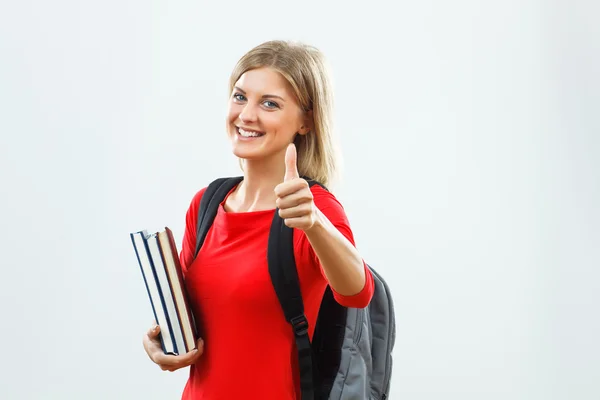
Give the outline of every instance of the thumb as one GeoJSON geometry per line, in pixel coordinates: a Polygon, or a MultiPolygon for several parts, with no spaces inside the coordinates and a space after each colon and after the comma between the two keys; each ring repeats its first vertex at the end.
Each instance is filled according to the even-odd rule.
{"type": "Polygon", "coordinates": [[[159,335],[160,331],[160,327],[158,324],[154,324],[154,326],[150,329],[148,330],[147,334],[150,339],[154,339],[155,338],[159,335]]]}
{"type": "Polygon", "coordinates": [[[299,173],[297,167],[297,154],[295,145],[293,143],[287,146],[285,157],[285,169],[286,167],[284,181],[288,181],[294,179],[299,178],[299,173]]]}
{"type": "Polygon", "coordinates": [[[203,354],[204,348],[204,340],[201,338],[200,338],[197,340],[196,347],[197,345],[196,349],[199,354],[199,355],[203,354]]]}

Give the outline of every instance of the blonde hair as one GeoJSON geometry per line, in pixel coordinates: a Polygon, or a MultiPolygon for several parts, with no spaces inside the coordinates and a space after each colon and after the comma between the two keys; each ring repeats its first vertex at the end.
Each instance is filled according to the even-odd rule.
{"type": "Polygon", "coordinates": [[[296,135],[294,142],[297,149],[297,162],[300,175],[313,179],[325,185],[330,185],[338,170],[339,156],[333,132],[333,93],[326,61],[322,53],[315,47],[301,43],[288,41],[275,40],[263,43],[255,47],[248,52],[238,61],[231,74],[229,84],[230,93],[241,76],[247,71],[263,67],[269,67],[280,73],[287,80],[294,92],[301,107],[305,112],[312,111],[313,123],[313,129],[305,135],[296,135]]]}

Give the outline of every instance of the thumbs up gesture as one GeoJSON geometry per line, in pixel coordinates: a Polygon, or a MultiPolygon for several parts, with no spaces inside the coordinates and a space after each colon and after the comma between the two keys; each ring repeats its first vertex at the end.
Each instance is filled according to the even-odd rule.
{"type": "Polygon", "coordinates": [[[288,227],[300,229],[304,231],[308,230],[315,224],[317,217],[317,209],[314,203],[312,193],[309,187],[308,182],[300,177],[297,166],[297,156],[295,144],[290,144],[286,150],[285,161],[285,172],[284,181],[275,187],[276,201],[276,205],[280,216],[288,227]]]}

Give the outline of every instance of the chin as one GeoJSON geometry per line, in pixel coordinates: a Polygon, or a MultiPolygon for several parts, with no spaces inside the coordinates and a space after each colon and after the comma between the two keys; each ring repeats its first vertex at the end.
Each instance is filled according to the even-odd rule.
{"type": "Polygon", "coordinates": [[[241,146],[234,144],[232,150],[233,154],[237,157],[241,159],[257,159],[265,157],[264,151],[262,151],[259,149],[253,149],[243,148],[243,146],[241,146]]]}
{"type": "Polygon", "coordinates": [[[259,159],[264,158],[269,156],[271,146],[267,143],[260,143],[261,139],[258,141],[247,141],[241,140],[236,137],[231,139],[232,150],[233,154],[237,157],[243,159],[259,159]]]}

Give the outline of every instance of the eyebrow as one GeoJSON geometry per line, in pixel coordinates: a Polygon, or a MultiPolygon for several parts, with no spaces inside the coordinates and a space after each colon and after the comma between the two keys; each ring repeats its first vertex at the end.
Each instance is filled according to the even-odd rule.
{"type": "MultiPolygon", "coordinates": [[[[261,97],[263,98],[274,98],[279,99],[285,102],[285,99],[280,96],[276,95],[268,94],[266,94],[261,97]]],[[[246,92],[242,89],[236,86],[233,88],[235,89],[245,95],[246,95],[246,92]]]]}

